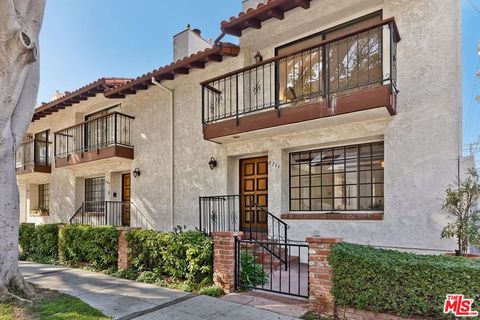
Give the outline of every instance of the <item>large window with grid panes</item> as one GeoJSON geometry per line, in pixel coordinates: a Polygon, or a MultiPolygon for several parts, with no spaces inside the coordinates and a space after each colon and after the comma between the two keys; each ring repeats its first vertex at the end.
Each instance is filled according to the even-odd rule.
{"type": "Polygon", "coordinates": [[[371,143],[296,152],[290,153],[290,211],[382,211],[384,207],[384,142],[371,143]]]}
{"type": "Polygon", "coordinates": [[[94,178],[89,178],[85,179],[85,211],[90,212],[104,212],[105,190],[105,177],[96,177],[94,178]]]}

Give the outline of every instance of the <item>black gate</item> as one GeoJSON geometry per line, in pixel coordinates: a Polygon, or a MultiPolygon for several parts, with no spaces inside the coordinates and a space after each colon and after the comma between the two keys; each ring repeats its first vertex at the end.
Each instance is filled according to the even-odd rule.
{"type": "Polygon", "coordinates": [[[300,297],[308,298],[309,291],[308,278],[308,245],[303,242],[285,242],[253,240],[242,240],[236,237],[235,246],[235,289],[247,289],[260,290],[300,297]]]}

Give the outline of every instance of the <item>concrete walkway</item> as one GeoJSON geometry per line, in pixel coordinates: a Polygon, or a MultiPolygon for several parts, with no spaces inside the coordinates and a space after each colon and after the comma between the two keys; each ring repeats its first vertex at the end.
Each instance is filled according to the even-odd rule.
{"type": "Polygon", "coordinates": [[[59,266],[20,262],[20,268],[27,281],[40,286],[77,297],[93,307],[114,318],[123,320],[132,319],[144,320],[149,319],[161,319],[177,320],[190,319],[194,320],[209,319],[216,319],[221,320],[225,319],[244,320],[256,319],[269,320],[289,320],[297,318],[257,308],[240,303],[204,296],[197,296],[184,292],[112,277],[102,274],[59,266]]]}

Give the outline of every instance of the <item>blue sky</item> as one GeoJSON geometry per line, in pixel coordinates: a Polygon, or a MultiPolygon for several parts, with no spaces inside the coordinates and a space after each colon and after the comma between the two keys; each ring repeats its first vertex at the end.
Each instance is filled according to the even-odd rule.
{"type": "MultiPolygon", "coordinates": [[[[200,29],[205,37],[216,38],[220,32],[220,22],[241,11],[241,0],[179,0],[175,1],[153,0],[47,0],[47,4],[43,28],[41,34],[41,79],[39,97],[39,102],[49,101],[55,90],[73,90],[104,76],[135,77],[172,61],[172,36],[184,29],[187,24],[200,29]]],[[[480,0],[462,0],[462,47],[464,126],[464,144],[476,141],[480,134],[480,103],[473,98],[480,93],[480,79],[474,75],[480,63],[480,57],[475,50],[480,38],[480,0]]],[[[225,39],[236,42],[235,38],[225,39]]]]}
{"type": "MultiPolygon", "coordinates": [[[[480,133],[480,102],[476,101],[475,96],[480,95],[480,78],[476,76],[476,72],[480,70],[480,57],[477,52],[477,46],[480,41],[480,0],[462,0],[462,78],[463,100],[463,136],[464,144],[475,142],[478,140],[480,133]]],[[[480,153],[480,146],[476,151],[480,153]]]]}

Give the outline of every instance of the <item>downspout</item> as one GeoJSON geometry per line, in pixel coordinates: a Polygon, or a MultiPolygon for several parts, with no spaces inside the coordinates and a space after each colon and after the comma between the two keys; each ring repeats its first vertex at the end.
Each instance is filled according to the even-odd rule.
{"type": "Polygon", "coordinates": [[[225,32],[223,32],[215,39],[214,44],[215,47],[222,39],[225,35],[225,32]]]}
{"type": "Polygon", "coordinates": [[[165,90],[170,93],[170,103],[171,101],[170,110],[170,157],[171,155],[170,164],[170,203],[171,213],[170,211],[171,217],[171,230],[173,231],[175,227],[174,214],[174,172],[174,90],[171,89],[165,86],[156,80],[154,76],[151,79],[152,84],[165,90]]]}

